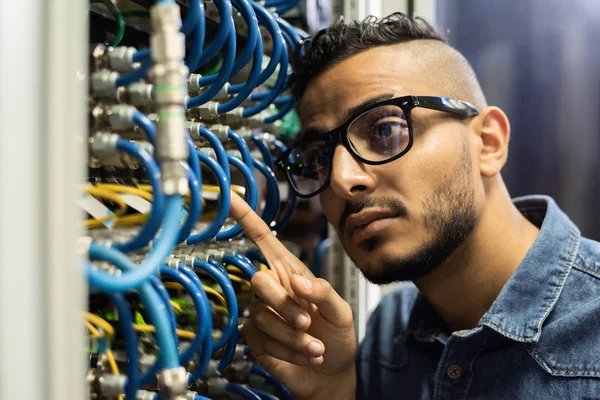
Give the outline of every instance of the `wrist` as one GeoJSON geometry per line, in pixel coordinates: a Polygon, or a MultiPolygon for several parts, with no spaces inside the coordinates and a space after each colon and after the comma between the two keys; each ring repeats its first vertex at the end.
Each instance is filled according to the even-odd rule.
{"type": "Polygon", "coordinates": [[[348,400],[355,399],[356,385],[356,371],[353,363],[351,367],[342,373],[327,377],[325,385],[321,390],[310,396],[310,400],[348,400]]]}

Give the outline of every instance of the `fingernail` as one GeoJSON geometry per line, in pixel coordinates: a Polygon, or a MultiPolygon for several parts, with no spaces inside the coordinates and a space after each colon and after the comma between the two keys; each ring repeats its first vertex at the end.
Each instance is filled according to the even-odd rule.
{"type": "Polygon", "coordinates": [[[298,329],[304,329],[310,322],[309,316],[305,314],[301,314],[297,317],[296,321],[296,325],[298,329]]]}
{"type": "Polygon", "coordinates": [[[312,284],[312,282],[308,279],[300,275],[296,275],[296,276],[299,281],[307,290],[311,290],[312,284]]]}
{"type": "Polygon", "coordinates": [[[323,348],[322,344],[316,341],[312,341],[309,345],[308,348],[308,352],[312,355],[316,357],[321,356],[323,353],[323,348]]]}

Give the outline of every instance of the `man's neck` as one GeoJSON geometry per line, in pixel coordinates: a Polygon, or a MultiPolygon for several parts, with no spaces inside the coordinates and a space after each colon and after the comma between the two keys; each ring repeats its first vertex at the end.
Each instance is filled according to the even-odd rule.
{"type": "Polygon", "coordinates": [[[490,307],[503,287],[517,268],[536,239],[539,229],[529,222],[512,203],[510,196],[501,180],[499,184],[486,195],[486,203],[481,213],[476,227],[469,237],[442,265],[429,275],[415,281],[416,286],[446,322],[451,331],[474,328],[490,307]]]}

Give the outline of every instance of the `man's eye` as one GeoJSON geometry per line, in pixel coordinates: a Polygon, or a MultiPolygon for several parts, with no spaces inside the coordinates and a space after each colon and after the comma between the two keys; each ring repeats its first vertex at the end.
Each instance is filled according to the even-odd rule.
{"type": "Polygon", "coordinates": [[[389,119],[377,121],[372,127],[370,131],[370,136],[374,136],[380,138],[387,138],[399,135],[405,130],[409,129],[408,128],[405,121],[398,119],[389,119]]]}

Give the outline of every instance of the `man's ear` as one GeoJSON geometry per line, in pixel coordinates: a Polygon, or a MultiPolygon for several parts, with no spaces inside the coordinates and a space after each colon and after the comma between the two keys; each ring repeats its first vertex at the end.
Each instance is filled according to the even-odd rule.
{"type": "Polygon", "coordinates": [[[478,156],[479,160],[479,167],[481,175],[488,178],[499,174],[507,160],[508,152],[508,145],[510,137],[510,123],[505,113],[499,107],[486,107],[472,122],[472,128],[476,130],[480,140],[480,147],[478,156]]]}

